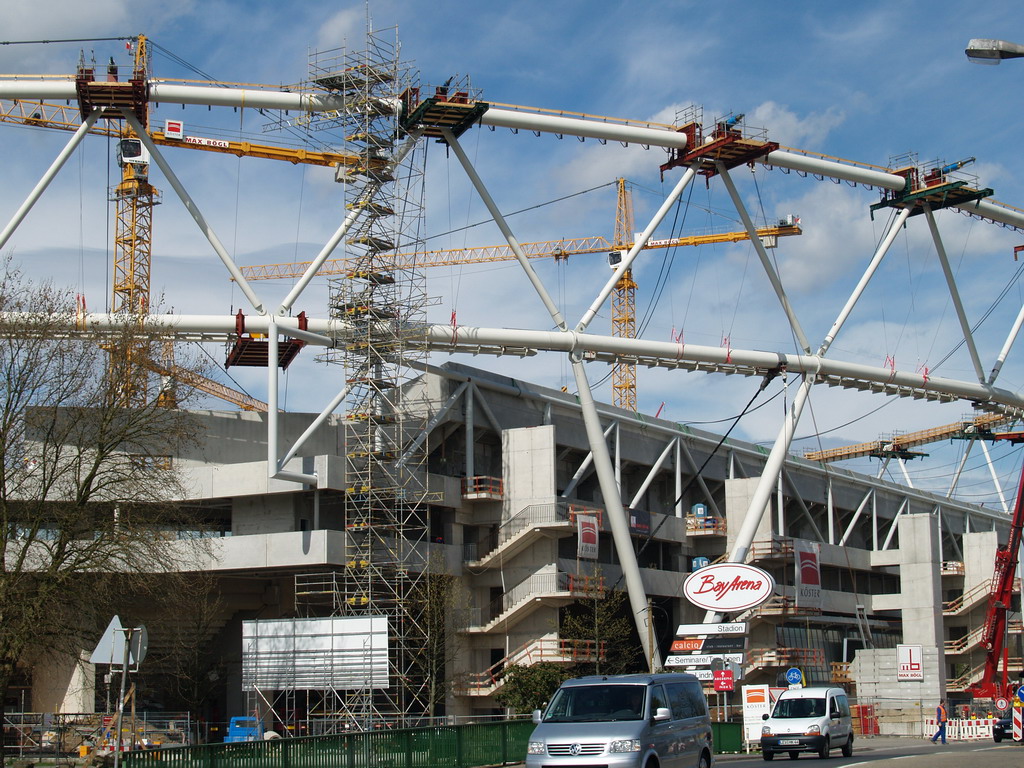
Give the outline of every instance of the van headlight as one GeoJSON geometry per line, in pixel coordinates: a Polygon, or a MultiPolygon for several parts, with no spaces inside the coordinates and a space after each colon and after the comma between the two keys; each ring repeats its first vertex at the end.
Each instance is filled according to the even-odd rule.
{"type": "Polygon", "coordinates": [[[528,744],[528,748],[527,753],[534,755],[543,755],[545,752],[544,746],[544,742],[538,741],[530,741],[528,744]]]}
{"type": "Polygon", "coordinates": [[[625,740],[615,740],[610,743],[609,751],[612,753],[618,753],[639,752],[641,748],[639,739],[627,739],[625,740]]]}
{"type": "Polygon", "coordinates": [[[815,724],[809,726],[806,732],[809,735],[820,735],[820,726],[815,724]]]}
{"type": "Polygon", "coordinates": [[[772,735],[772,731],[770,726],[763,726],[761,732],[762,736],[770,736],[772,735]]]}

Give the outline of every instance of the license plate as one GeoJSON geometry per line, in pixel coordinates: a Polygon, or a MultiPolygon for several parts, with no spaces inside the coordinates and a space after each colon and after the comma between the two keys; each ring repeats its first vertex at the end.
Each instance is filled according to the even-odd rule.
{"type": "Polygon", "coordinates": [[[782,746],[791,746],[800,744],[798,739],[780,739],[779,743],[781,747],[782,746]]]}

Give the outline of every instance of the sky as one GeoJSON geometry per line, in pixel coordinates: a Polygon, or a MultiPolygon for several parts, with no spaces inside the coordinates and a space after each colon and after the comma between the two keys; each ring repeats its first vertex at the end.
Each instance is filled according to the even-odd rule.
{"type": "MultiPolygon", "coordinates": [[[[363,50],[368,23],[383,38],[400,41],[402,56],[425,86],[468,77],[484,101],[670,123],[697,107],[705,122],[734,113],[781,145],[891,168],[910,152],[923,165],[976,158],[964,171],[973,185],[993,188],[998,202],[1024,207],[1019,138],[1024,61],[983,68],[967,62],[963,48],[973,36],[1024,41],[1024,18],[1011,0],[975,4],[968,15],[954,2],[606,2],[601,0],[488,4],[455,0],[289,3],[184,0],[171,4],[99,0],[87,5],[60,0],[12,1],[2,11],[0,74],[70,73],[83,51],[87,60],[131,62],[123,42],[97,40],[144,34],[154,43],[153,77],[289,86],[307,79],[310,51],[363,50]],[[13,44],[73,38],[96,42],[13,44]]],[[[632,188],[637,230],[644,226],[682,172],[659,173],[663,150],[473,127],[460,141],[501,209],[521,242],[613,234],[616,178],[626,177],[632,188]]],[[[757,167],[733,170],[739,192],[759,225],[799,215],[804,235],[783,240],[771,254],[802,325],[816,348],[864,269],[889,219],[886,209],[870,215],[879,191],[757,167]]],[[[167,157],[237,263],[245,265],[309,260],[320,249],[344,215],[344,193],[328,170],[170,149],[167,157]]],[[[645,251],[635,268],[638,327],[646,339],[784,352],[796,351],[792,335],[750,244],[645,251]]],[[[838,359],[964,379],[974,376],[924,217],[915,215],[897,238],[877,276],[828,354],[838,359]]],[[[4,249],[26,273],[83,293],[91,310],[103,311],[109,300],[113,208],[107,193],[119,175],[109,141],[89,138],[4,249]]],[[[943,210],[935,215],[986,372],[996,357],[1023,300],[1013,250],[1024,234],[943,210]]],[[[252,311],[155,167],[151,179],[164,195],[154,214],[152,293],[173,311],[212,314],[252,311]]],[[[517,264],[441,268],[424,275],[429,320],[473,326],[549,329],[553,325],[517,264]]],[[[792,448],[798,453],[954,422],[971,412],[968,403],[938,406],[816,387],[792,448]]],[[[502,242],[454,156],[443,145],[423,143],[423,248],[457,248],[502,242]]],[[[640,411],[715,431],[727,430],[761,383],[756,379],[640,369],[637,382],[640,411]]],[[[0,222],[10,218],[68,138],[62,132],[0,124],[5,183],[0,186],[0,222]]],[[[610,274],[602,254],[533,263],[571,324],[579,318],[610,274]]],[[[692,184],[654,237],[742,229],[720,180],[692,184]]],[[[196,135],[292,143],[296,134],[265,130],[268,119],[251,110],[221,113],[161,105],[151,119],[181,118],[196,135]]],[[[304,353],[282,378],[283,397],[291,410],[318,410],[340,386],[340,374],[304,353]]],[[[774,381],[735,426],[734,437],[772,444],[798,381],[774,381]]],[[[546,352],[528,360],[474,358],[463,361],[552,387],[575,388],[565,356],[546,352]]],[[[915,486],[945,492],[966,444],[953,442],[922,447],[930,456],[906,464],[915,486]]],[[[964,499],[1000,505],[981,454],[975,447],[958,493],[964,499]]],[[[1022,453],[998,443],[990,450],[1011,497],[1022,453]]],[[[232,367],[221,379],[265,399],[265,373],[232,367]]],[[[1013,392],[1024,386],[1024,340],[1013,350],[998,383],[1013,392]]],[[[326,287],[320,279],[295,307],[314,317],[326,316],[326,287]]],[[[587,372],[600,400],[611,399],[607,366],[592,363],[587,372]]],[[[267,306],[276,306],[291,286],[273,281],[254,284],[267,306]]],[[[866,458],[843,465],[875,475],[882,465],[866,458]]],[[[595,333],[611,333],[607,306],[592,325],[595,333]]],[[[222,363],[225,350],[211,345],[201,353],[222,363]]],[[[904,480],[894,462],[885,476],[904,480]]]]}

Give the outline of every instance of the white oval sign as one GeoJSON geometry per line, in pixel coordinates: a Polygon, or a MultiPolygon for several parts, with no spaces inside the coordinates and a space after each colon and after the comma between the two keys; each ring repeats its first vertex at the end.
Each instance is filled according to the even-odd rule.
{"type": "Polygon", "coordinates": [[[685,580],[683,587],[684,594],[691,603],[705,609],[717,612],[728,612],[749,609],[766,601],[774,593],[775,583],[771,575],[760,569],[749,565],[734,563],[721,563],[704,567],[693,573],[685,580]]]}

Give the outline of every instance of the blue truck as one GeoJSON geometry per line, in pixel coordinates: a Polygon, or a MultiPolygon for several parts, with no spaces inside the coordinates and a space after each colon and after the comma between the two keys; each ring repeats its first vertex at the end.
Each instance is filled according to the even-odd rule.
{"type": "Polygon", "coordinates": [[[229,722],[228,734],[225,739],[225,743],[236,743],[262,740],[262,724],[260,720],[251,716],[249,717],[232,717],[229,722]]]}

